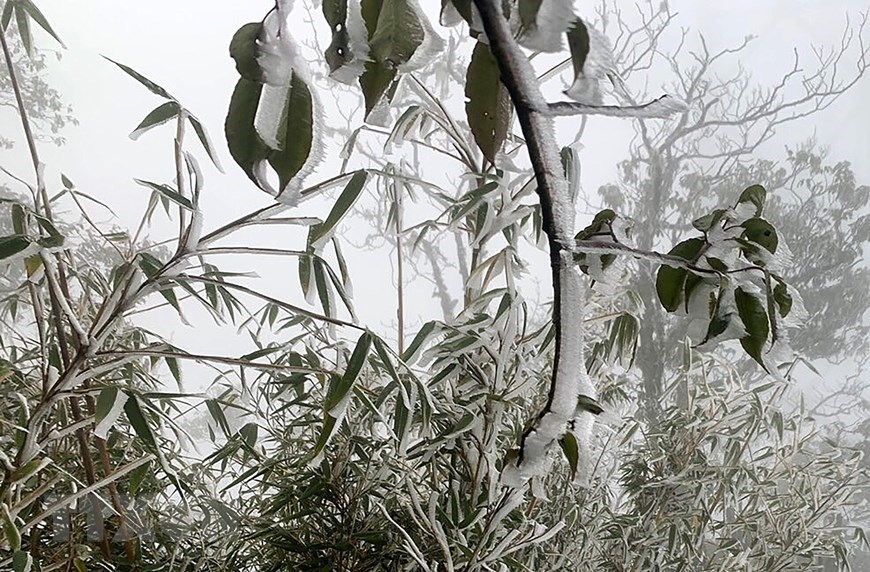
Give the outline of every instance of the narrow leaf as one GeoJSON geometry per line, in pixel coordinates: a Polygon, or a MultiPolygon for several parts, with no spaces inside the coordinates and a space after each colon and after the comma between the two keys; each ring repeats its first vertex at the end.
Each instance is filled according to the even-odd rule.
{"type": "Polygon", "coordinates": [[[107,57],[103,56],[104,58],[113,63],[152,92],[157,95],[166,99],[175,100],[166,90],[130,67],[115,61],[107,57]]]}
{"type": "Polygon", "coordinates": [[[337,225],[352,207],[360,196],[368,177],[368,172],[364,170],[360,170],[355,172],[336,201],[325,221],[313,228],[310,243],[315,249],[331,236],[337,225]]]}
{"type": "Polygon", "coordinates": [[[166,123],[176,117],[179,113],[180,107],[175,101],[169,101],[162,104],[150,112],[134,130],[129,134],[130,139],[136,140],[140,135],[153,128],[166,123]]]}

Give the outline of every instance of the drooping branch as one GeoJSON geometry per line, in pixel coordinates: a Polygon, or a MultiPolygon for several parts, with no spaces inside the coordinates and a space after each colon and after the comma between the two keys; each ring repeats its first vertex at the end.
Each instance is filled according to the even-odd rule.
{"type": "Polygon", "coordinates": [[[509,92],[524,136],[535,175],[542,212],[543,229],[548,239],[554,291],[553,318],[556,345],[553,372],[546,405],[530,428],[524,433],[520,451],[515,463],[506,466],[502,476],[504,483],[517,485],[545,470],[548,449],[561,438],[578,415],[589,418],[580,424],[587,430],[580,440],[583,444],[591,431],[591,413],[578,410],[578,400],[581,395],[596,399],[596,392],[585,369],[583,346],[583,327],[581,315],[584,304],[584,289],[579,272],[573,262],[574,206],[571,201],[561,163],[552,123],[546,112],[548,107],[541,93],[534,71],[525,55],[514,39],[501,10],[501,2],[497,0],[475,0],[493,54],[498,63],[502,81],[509,92]]]}

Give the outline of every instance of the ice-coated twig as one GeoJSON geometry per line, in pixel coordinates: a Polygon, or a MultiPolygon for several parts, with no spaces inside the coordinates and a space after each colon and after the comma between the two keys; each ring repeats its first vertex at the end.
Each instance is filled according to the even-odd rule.
{"type": "Polygon", "coordinates": [[[543,227],[548,239],[554,292],[553,319],[556,346],[553,372],[546,405],[523,437],[517,460],[506,464],[501,476],[503,483],[516,486],[545,471],[550,450],[565,433],[569,422],[579,416],[592,415],[585,411],[577,412],[578,399],[582,394],[595,400],[597,393],[586,371],[583,347],[584,284],[573,260],[574,224],[574,209],[565,179],[551,119],[546,112],[548,106],[543,97],[535,73],[526,56],[513,37],[498,0],[475,0],[493,54],[499,66],[502,81],[509,92],[521,126],[536,179],[542,213],[543,227]]]}
{"type": "Polygon", "coordinates": [[[566,101],[549,103],[543,114],[551,116],[599,115],[603,116],[633,118],[668,118],[678,113],[682,113],[688,110],[686,103],[670,95],[664,95],[645,104],[627,106],[607,105],[589,105],[577,102],[566,101]]]}

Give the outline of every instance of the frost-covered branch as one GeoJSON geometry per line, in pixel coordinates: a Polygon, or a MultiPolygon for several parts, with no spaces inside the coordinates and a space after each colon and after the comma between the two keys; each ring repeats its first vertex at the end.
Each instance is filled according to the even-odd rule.
{"type": "Polygon", "coordinates": [[[557,102],[548,104],[545,115],[554,116],[597,115],[615,117],[642,118],[669,118],[675,113],[685,112],[688,108],[685,103],[669,95],[665,95],[644,104],[624,106],[612,105],[589,105],[577,102],[557,102]]]}
{"type": "Polygon", "coordinates": [[[530,477],[544,473],[549,449],[563,436],[578,416],[589,419],[573,424],[584,429],[578,440],[585,454],[592,426],[592,413],[578,410],[578,399],[583,395],[595,400],[597,393],[585,369],[582,314],[584,306],[584,285],[573,261],[574,207],[570,198],[554,134],[551,118],[541,111],[548,107],[541,93],[534,70],[513,36],[501,10],[501,2],[494,0],[475,0],[493,54],[498,64],[502,82],[509,92],[521,126],[535,174],[542,212],[543,228],[548,238],[554,290],[553,318],[556,344],[553,373],[546,404],[531,427],[524,433],[520,450],[515,462],[506,465],[501,478],[506,484],[519,485],[530,477]]]}

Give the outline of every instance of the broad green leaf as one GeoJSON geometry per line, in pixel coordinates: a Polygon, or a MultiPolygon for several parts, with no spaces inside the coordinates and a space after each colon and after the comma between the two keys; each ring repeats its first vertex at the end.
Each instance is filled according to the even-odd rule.
{"type": "Polygon", "coordinates": [[[324,222],[313,227],[311,231],[311,237],[309,241],[312,246],[317,249],[331,236],[338,224],[355,203],[361,194],[367,180],[368,174],[367,170],[359,170],[354,173],[333,206],[324,222]]]}
{"type": "Polygon", "coordinates": [[[476,143],[488,160],[493,163],[508,134],[512,119],[512,107],[509,93],[501,81],[498,65],[487,44],[479,41],[475,47],[467,70],[465,90],[466,102],[465,106],[467,119],[476,143]]]}
{"type": "Polygon", "coordinates": [[[325,409],[330,416],[334,409],[342,405],[349,396],[351,390],[368,356],[372,340],[371,334],[366,330],[360,337],[353,351],[343,375],[335,386],[330,388],[330,393],[327,397],[325,405],[325,409]]]}
{"type": "Polygon", "coordinates": [[[308,87],[298,74],[293,74],[290,89],[286,98],[284,110],[277,128],[278,140],[283,143],[283,149],[271,150],[268,156],[268,162],[278,174],[280,188],[279,193],[284,190],[291,181],[312,160],[311,153],[314,135],[314,103],[312,95],[308,87]]]}
{"type": "Polygon", "coordinates": [[[768,316],[763,303],[755,295],[748,293],[739,287],[735,291],[735,300],[740,318],[748,335],[741,338],[740,343],[746,352],[764,367],[762,353],[770,331],[768,316]]]}
{"type": "MultiPolygon", "coordinates": [[[[662,265],[657,273],[656,284],[656,290],[662,306],[669,312],[674,312],[679,308],[684,296],[684,289],[689,272],[682,268],[678,268],[662,265]]],[[[693,238],[682,242],[673,247],[669,254],[691,261],[695,260],[706,242],[700,238],[693,238]]]]}
{"type": "Polygon", "coordinates": [[[16,550],[13,555],[12,561],[13,563],[12,572],[35,572],[33,567],[34,561],[32,556],[28,551],[20,550],[16,550]]]}
{"type": "Polygon", "coordinates": [[[188,210],[193,211],[194,207],[190,200],[168,185],[137,179],[133,179],[136,183],[151,189],[163,197],[188,210]]]}
{"type": "Polygon", "coordinates": [[[155,127],[166,123],[176,117],[180,111],[180,107],[176,101],[169,101],[160,105],[149,113],[129,136],[131,139],[136,140],[142,134],[155,127]]]}
{"type": "Polygon", "coordinates": [[[580,77],[583,73],[583,69],[590,50],[590,38],[588,30],[583,20],[577,18],[572,26],[566,32],[566,36],[569,49],[575,78],[580,77]]]}
{"type": "Polygon", "coordinates": [[[262,89],[262,84],[241,78],[234,89],[225,123],[225,133],[230,153],[234,160],[243,170],[251,181],[262,188],[262,184],[257,172],[263,162],[268,158],[270,150],[261,140],[254,127],[254,121],[262,89]]]}
{"type": "Polygon", "coordinates": [[[365,114],[364,118],[367,119],[372,111],[379,103],[383,98],[388,97],[389,91],[396,85],[397,69],[374,61],[366,61],[363,74],[359,78],[360,87],[363,93],[365,105],[365,114]]]}
{"type": "Polygon", "coordinates": [[[187,118],[191,124],[198,138],[213,164],[222,173],[224,172],[215,148],[208,133],[200,121],[194,116],[188,113],[187,118]]]}
{"type": "Polygon", "coordinates": [[[26,218],[27,220],[26,212],[22,205],[18,203],[12,203],[11,212],[14,233],[18,235],[26,235],[26,218]]]}
{"type": "Polygon", "coordinates": [[[382,65],[395,68],[407,62],[424,40],[425,32],[414,7],[414,2],[407,0],[382,0],[382,4],[378,15],[376,28],[369,41],[370,51],[370,58],[382,65]]]}
{"type": "Polygon", "coordinates": [[[98,397],[95,412],[95,421],[94,434],[101,439],[107,439],[108,432],[115,424],[121,413],[124,409],[128,396],[125,392],[121,391],[115,386],[103,388],[98,397]]]}
{"type": "Polygon", "coordinates": [[[753,185],[746,188],[739,197],[737,202],[738,204],[746,202],[752,203],[756,208],[755,217],[760,217],[763,211],[766,197],[766,189],[761,185],[753,185]]]}
{"type": "Polygon", "coordinates": [[[138,436],[144,443],[147,449],[153,452],[157,452],[157,443],[154,435],[142,411],[136,396],[131,393],[127,393],[127,399],[124,408],[128,420],[138,436]]]}
{"type": "Polygon", "coordinates": [[[572,480],[576,476],[579,464],[579,445],[575,436],[570,431],[565,433],[559,441],[559,444],[569,464],[572,480]]]}
{"type": "Polygon", "coordinates": [[[31,241],[29,237],[22,235],[12,235],[0,237],[0,260],[9,258],[25,250],[31,245],[31,241]]]}
{"type": "Polygon", "coordinates": [[[245,24],[238,29],[234,35],[230,43],[229,52],[235,63],[236,68],[242,78],[256,82],[261,82],[262,78],[262,73],[259,65],[257,61],[257,40],[262,28],[262,22],[253,22],[245,24]]]}
{"type": "Polygon", "coordinates": [[[113,63],[148,89],[155,94],[166,99],[175,100],[166,90],[130,67],[103,56],[104,58],[113,63]]]}
{"type": "Polygon", "coordinates": [[[778,237],[775,228],[767,221],[761,218],[750,218],[741,224],[745,229],[742,236],[746,239],[758,244],[767,250],[772,253],[776,253],[778,242],[778,237]]]}

